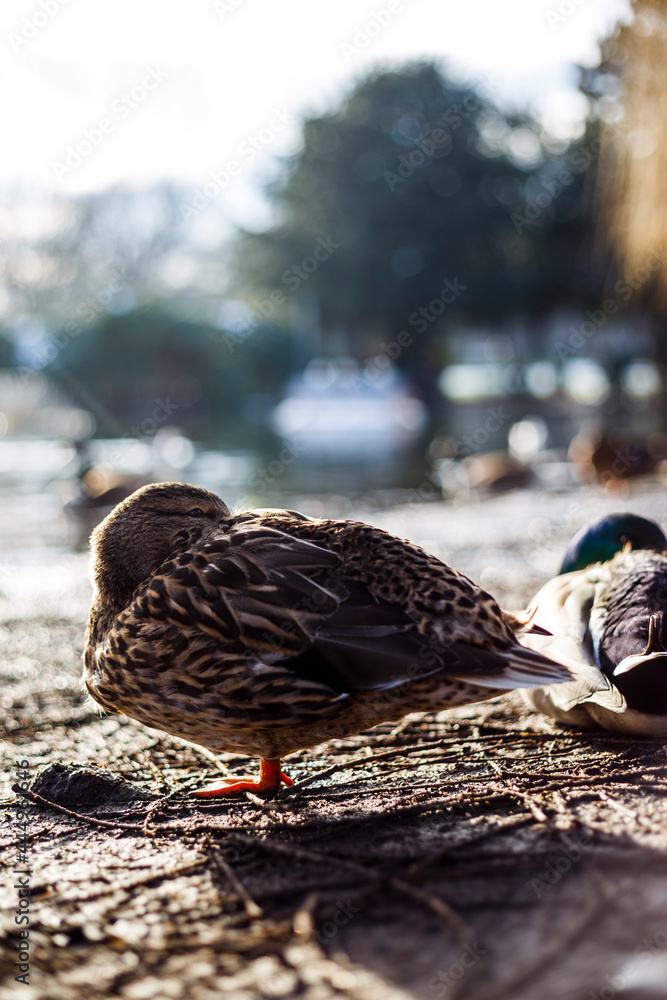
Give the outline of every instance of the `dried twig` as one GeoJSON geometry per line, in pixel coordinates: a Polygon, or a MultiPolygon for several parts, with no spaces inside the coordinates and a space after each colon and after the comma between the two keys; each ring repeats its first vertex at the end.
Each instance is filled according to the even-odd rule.
{"type": "Polygon", "coordinates": [[[385,883],[400,892],[417,900],[439,916],[459,938],[468,940],[472,932],[462,919],[443,901],[434,897],[415,886],[409,885],[401,880],[334,855],[318,852],[288,843],[230,833],[226,839],[232,842],[254,847],[293,859],[310,861],[328,868],[333,865],[365,881],[369,880],[378,883],[385,883]]]}
{"type": "Polygon", "coordinates": [[[246,913],[251,919],[263,916],[262,908],[255,901],[210,837],[206,835],[202,842],[202,846],[210,856],[215,866],[231,883],[240,897],[243,901],[246,913]]]}
{"type": "Polygon", "coordinates": [[[97,826],[116,830],[120,829],[151,837],[155,831],[145,829],[143,824],[129,824],[118,821],[111,821],[99,819],[95,817],[84,815],[43,797],[38,794],[26,789],[22,789],[19,785],[13,785],[12,790],[16,793],[46,808],[63,814],[71,818],[97,826]]]}

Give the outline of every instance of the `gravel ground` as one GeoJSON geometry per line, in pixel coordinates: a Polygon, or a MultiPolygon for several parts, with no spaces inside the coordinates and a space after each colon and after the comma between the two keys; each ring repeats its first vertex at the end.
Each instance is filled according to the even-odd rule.
{"type": "MultiPolygon", "coordinates": [[[[1,1000],[76,1000],[88,998],[306,998],[520,1000],[640,1000],[667,995],[667,762],[662,742],[567,730],[527,711],[518,695],[434,716],[418,716],[288,758],[287,768],[301,787],[265,800],[249,795],[228,804],[188,799],[188,790],[222,771],[245,772],[244,759],[223,754],[219,759],[121,717],[99,717],[80,691],[80,654],[89,598],[86,555],[69,551],[55,499],[0,493],[3,555],[0,565],[0,653],[3,786],[0,991],[1,1000]],[[29,804],[10,790],[24,774],[37,779],[29,804]],[[30,957],[29,984],[15,980],[26,939],[30,957]]],[[[667,523],[667,503],[660,483],[638,482],[621,492],[513,493],[493,498],[465,497],[457,503],[410,504],[386,510],[358,509],[338,497],[327,509],[333,515],[369,520],[416,541],[484,584],[508,608],[520,608],[557,568],[566,542],[581,525],[609,510],[632,509],[667,523]]],[[[294,500],[306,511],[317,502],[294,500]]]]}

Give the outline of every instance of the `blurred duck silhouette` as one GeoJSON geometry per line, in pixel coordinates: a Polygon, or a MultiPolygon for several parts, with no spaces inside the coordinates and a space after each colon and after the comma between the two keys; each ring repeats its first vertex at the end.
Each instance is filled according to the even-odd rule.
{"type": "Polygon", "coordinates": [[[523,696],[533,708],[564,723],[579,726],[597,725],[613,730],[648,736],[667,735],[667,623],[663,622],[667,606],[667,539],[656,523],[631,513],[610,515],[581,530],[571,541],[559,574],[542,587],[532,602],[538,621],[553,633],[550,637],[532,633],[521,640],[531,648],[568,665],[576,679],[560,685],[553,685],[527,690],[523,696]]]}
{"type": "Polygon", "coordinates": [[[111,511],[114,507],[147,481],[143,476],[123,473],[104,466],[86,464],[81,467],[78,477],[79,488],[76,496],[64,505],[64,512],[72,528],[75,548],[86,549],[92,531],[111,511]]]}
{"type": "Polygon", "coordinates": [[[597,482],[612,488],[628,479],[653,474],[665,457],[665,442],[663,436],[655,434],[643,436],[632,435],[622,430],[603,430],[596,426],[584,424],[569,444],[568,457],[575,480],[580,483],[597,482]]]}

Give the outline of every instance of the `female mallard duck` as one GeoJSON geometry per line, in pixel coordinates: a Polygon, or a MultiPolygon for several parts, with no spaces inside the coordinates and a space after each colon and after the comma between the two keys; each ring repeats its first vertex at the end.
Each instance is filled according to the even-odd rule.
{"type": "Polygon", "coordinates": [[[313,521],[288,510],[232,514],[216,495],[188,484],[166,483],[144,486],[120,504],[91,535],[95,592],[86,636],[84,678],[86,688],[99,705],[213,750],[260,756],[260,781],[208,786],[196,794],[215,795],[247,789],[271,789],[292,781],[280,770],[280,758],[292,751],[353,734],[414,711],[432,711],[492,697],[510,688],[564,680],[571,676],[565,668],[519,645],[514,634],[532,630],[528,621],[502,612],[492,598],[465,577],[416,546],[369,525],[347,521],[313,521]]]}
{"type": "Polygon", "coordinates": [[[594,722],[607,729],[652,736],[667,735],[667,630],[663,630],[663,616],[667,608],[667,539],[656,523],[631,514],[610,515],[582,530],[572,539],[558,576],[548,581],[532,601],[540,620],[553,633],[549,638],[531,634],[524,642],[532,648],[569,665],[576,679],[558,686],[543,687],[525,692],[525,698],[534,708],[565,723],[590,726],[594,722]]]}

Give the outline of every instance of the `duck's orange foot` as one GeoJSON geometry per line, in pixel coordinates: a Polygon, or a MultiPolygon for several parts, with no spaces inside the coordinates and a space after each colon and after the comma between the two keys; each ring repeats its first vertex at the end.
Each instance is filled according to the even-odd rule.
{"type": "Polygon", "coordinates": [[[260,776],[259,781],[245,780],[230,782],[223,780],[215,782],[193,793],[197,797],[219,797],[238,793],[244,791],[260,792],[277,790],[282,782],[289,787],[294,784],[293,780],[280,769],[280,758],[268,759],[262,758],[260,764],[260,776]]]}

